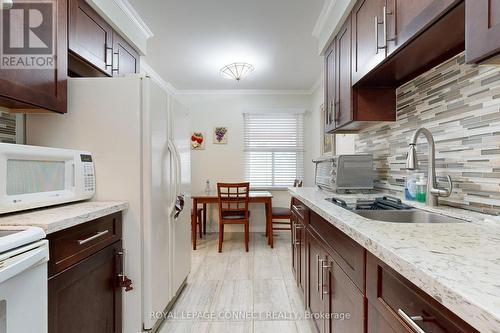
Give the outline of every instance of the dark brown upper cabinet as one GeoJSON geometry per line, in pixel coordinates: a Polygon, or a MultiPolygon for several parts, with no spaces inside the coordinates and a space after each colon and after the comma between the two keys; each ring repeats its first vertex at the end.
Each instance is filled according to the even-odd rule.
{"type": "Polygon", "coordinates": [[[335,90],[336,89],[335,95],[336,99],[334,107],[335,128],[342,127],[342,126],[353,120],[351,94],[352,89],[351,80],[351,20],[349,16],[337,36],[335,44],[336,52],[335,90]]]}
{"type": "Polygon", "coordinates": [[[382,12],[385,2],[384,0],[360,0],[355,6],[351,14],[352,20],[352,34],[353,38],[352,45],[352,80],[354,84],[358,81],[385,59],[386,53],[383,47],[383,30],[382,24],[383,14],[382,12]]]}
{"type": "Polygon", "coordinates": [[[462,0],[425,0],[419,1],[397,0],[389,0],[379,5],[377,24],[373,21],[374,32],[377,25],[377,34],[371,34],[377,43],[379,52],[376,61],[372,61],[367,65],[363,66],[366,62],[363,54],[360,50],[371,49],[359,44],[370,43],[368,36],[359,37],[364,30],[360,30],[355,26],[362,24],[355,21],[354,12],[368,0],[360,0],[353,12],[353,84],[357,86],[372,87],[397,87],[453,56],[465,49],[465,6],[462,0]],[[358,54],[354,53],[357,49],[358,54]]]}
{"type": "Polygon", "coordinates": [[[108,23],[83,0],[69,0],[69,39],[68,46],[71,53],[103,73],[108,76],[112,76],[113,62],[113,29],[108,23]]]}
{"type": "Polygon", "coordinates": [[[495,63],[499,63],[498,55],[500,54],[500,0],[466,0],[466,63],[479,63],[486,60],[495,63]]]}
{"type": "MultiPolygon", "coordinates": [[[[50,2],[54,7],[56,14],[53,18],[53,26],[56,32],[52,34],[52,26],[48,25],[47,29],[50,29],[49,35],[53,36],[52,43],[53,48],[52,53],[55,57],[55,66],[46,69],[24,68],[20,68],[10,69],[0,68],[0,105],[12,109],[17,112],[36,112],[46,110],[65,113],[67,109],[66,97],[67,92],[67,0],[54,0],[50,2]]],[[[0,15],[9,15],[9,10],[0,11],[0,15]]],[[[23,40],[25,46],[27,41],[23,40]]]]}
{"type": "Polygon", "coordinates": [[[113,35],[113,76],[116,76],[133,73],[138,73],[140,65],[140,58],[138,52],[120,36],[115,32],[113,35]]]}
{"type": "Polygon", "coordinates": [[[324,107],[325,111],[324,115],[325,131],[327,133],[329,133],[335,129],[335,111],[336,95],[335,97],[336,90],[335,86],[336,78],[336,66],[335,64],[336,60],[335,53],[336,55],[335,39],[328,49],[325,56],[325,80],[324,78],[325,86],[325,103],[324,107]]]}
{"type": "Polygon", "coordinates": [[[399,0],[387,0],[387,4],[382,12],[385,13],[382,22],[385,20],[385,25],[383,24],[384,44],[387,48],[387,55],[389,55],[409,41],[421,31],[430,25],[448,9],[458,2],[455,0],[421,0],[417,1],[399,0]]]}
{"type": "Polygon", "coordinates": [[[116,32],[98,13],[83,0],[69,0],[69,72],[70,76],[90,77],[103,76],[118,76],[120,75],[139,72],[139,53],[116,32]]]}
{"type": "Polygon", "coordinates": [[[352,45],[353,39],[351,17],[348,17],[334,40],[328,49],[325,59],[325,103],[327,106],[325,114],[325,129],[326,133],[335,133],[356,131],[372,124],[376,121],[395,121],[395,88],[352,87],[352,53],[353,49],[352,45]]]}

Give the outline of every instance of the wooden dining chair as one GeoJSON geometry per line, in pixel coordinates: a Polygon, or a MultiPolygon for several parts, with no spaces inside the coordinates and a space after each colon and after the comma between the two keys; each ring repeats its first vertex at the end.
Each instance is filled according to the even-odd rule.
{"type": "Polygon", "coordinates": [[[193,208],[191,212],[191,221],[193,222],[195,215],[193,214],[196,214],[197,218],[197,225],[195,226],[198,230],[200,239],[202,239],[204,233],[205,235],[206,233],[206,206],[205,204],[203,208],[193,208]]]}
{"type": "Polygon", "coordinates": [[[219,242],[218,253],[222,252],[222,246],[224,234],[224,225],[229,224],[244,224],[245,240],[245,248],[247,253],[249,250],[249,212],[248,208],[249,204],[249,182],[244,183],[218,183],[217,186],[218,199],[219,217],[219,242]]]}
{"type": "MultiPolygon", "coordinates": [[[[291,230],[291,206],[287,208],[285,207],[276,207],[272,206],[272,225],[271,230],[291,230]]],[[[303,182],[295,178],[293,187],[302,187],[303,182]]]]}

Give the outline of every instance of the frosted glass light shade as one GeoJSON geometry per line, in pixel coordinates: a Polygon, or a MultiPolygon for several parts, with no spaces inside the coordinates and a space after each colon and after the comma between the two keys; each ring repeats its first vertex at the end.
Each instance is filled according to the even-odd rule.
{"type": "Polygon", "coordinates": [[[223,67],[220,71],[220,75],[225,78],[234,80],[239,81],[247,76],[253,71],[254,71],[254,67],[250,64],[246,63],[233,63],[231,64],[223,67]]]}

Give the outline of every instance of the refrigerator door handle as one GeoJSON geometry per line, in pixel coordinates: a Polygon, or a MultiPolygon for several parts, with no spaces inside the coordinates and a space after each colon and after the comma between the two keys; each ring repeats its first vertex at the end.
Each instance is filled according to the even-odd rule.
{"type": "Polygon", "coordinates": [[[170,168],[171,176],[173,175],[170,180],[170,190],[169,188],[171,201],[169,203],[169,208],[168,206],[170,216],[175,213],[175,206],[177,199],[177,194],[178,196],[176,185],[177,180],[173,179],[177,177],[178,170],[177,172],[177,166],[175,154],[175,148],[172,143],[171,140],[168,140],[168,148],[171,153],[171,157],[170,162],[172,167],[170,168]],[[176,169],[175,170],[172,174],[172,169],[176,169]],[[174,163],[172,163],[172,159],[174,159],[174,163]]]}
{"type": "Polygon", "coordinates": [[[177,195],[181,195],[181,183],[182,179],[181,168],[181,159],[180,154],[175,143],[176,142],[172,142],[172,145],[174,149],[176,158],[176,192],[177,195]]]}

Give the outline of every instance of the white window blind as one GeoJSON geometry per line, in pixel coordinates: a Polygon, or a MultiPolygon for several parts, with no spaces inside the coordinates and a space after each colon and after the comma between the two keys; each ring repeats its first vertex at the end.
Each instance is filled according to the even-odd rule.
{"type": "Polygon", "coordinates": [[[295,179],[303,179],[304,167],[304,113],[274,112],[266,113],[244,113],[244,142],[246,178],[251,184],[252,188],[270,189],[285,188],[292,186],[295,179]]]}

